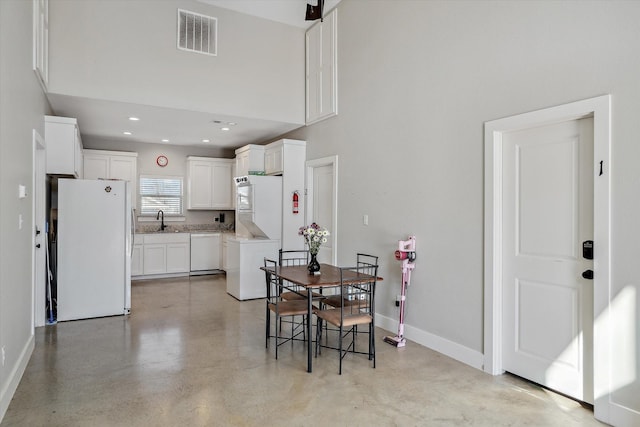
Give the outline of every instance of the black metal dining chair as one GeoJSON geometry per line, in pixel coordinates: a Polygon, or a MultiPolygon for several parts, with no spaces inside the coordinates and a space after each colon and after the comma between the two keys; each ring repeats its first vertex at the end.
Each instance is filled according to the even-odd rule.
{"type": "MultiPolygon", "coordinates": [[[[378,265],[367,265],[340,268],[341,278],[338,295],[342,303],[337,307],[324,305],[323,309],[314,311],[317,317],[316,340],[315,352],[316,356],[321,353],[322,347],[338,350],[339,354],[339,374],[342,373],[343,358],[349,353],[364,354],[368,355],[368,360],[373,361],[373,369],[376,365],[375,358],[375,291],[378,265]],[[338,342],[337,347],[331,346],[327,339],[324,345],[321,344],[323,329],[323,322],[334,326],[338,334],[338,342]],[[358,334],[368,334],[368,347],[366,352],[358,347],[356,338],[358,334]],[[366,326],[366,331],[358,330],[359,325],[366,326]],[[363,276],[359,280],[357,276],[363,276]]],[[[323,332],[328,335],[334,329],[323,332]]]]}
{"type": "MultiPolygon", "coordinates": [[[[362,253],[357,253],[356,265],[358,268],[362,268],[362,272],[374,276],[373,271],[377,272],[378,264],[378,256],[371,255],[362,253]]],[[[323,305],[338,308],[342,306],[342,304],[353,304],[352,300],[348,299],[349,298],[345,299],[338,294],[328,295],[322,300],[323,305]]]]}
{"type": "Polygon", "coordinates": [[[275,338],[275,355],[278,360],[278,349],[282,344],[296,340],[306,341],[305,324],[308,309],[306,300],[297,300],[289,301],[285,300],[281,297],[282,289],[280,282],[276,275],[270,272],[275,272],[277,265],[276,261],[264,258],[265,275],[267,296],[266,299],[266,330],[265,341],[268,349],[270,338],[275,338]],[[288,318],[291,326],[291,331],[289,336],[283,335],[281,318],[288,318]],[[271,335],[271,313],[275,314],[275,334],[271,335]],[[302,321],[296,322],[296,316],[301,316],[302,321]]]}

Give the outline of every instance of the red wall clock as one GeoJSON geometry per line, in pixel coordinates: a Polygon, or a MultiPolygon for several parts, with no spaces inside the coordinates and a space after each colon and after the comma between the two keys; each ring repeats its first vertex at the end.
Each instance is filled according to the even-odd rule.
{"type": "Polygon", "coordinates": [[[158,166],[163,167],[167,166],[168,162],[168,158],[166,157],[167,156],[161,155],[157,157],[156,162],[158,166]]]}

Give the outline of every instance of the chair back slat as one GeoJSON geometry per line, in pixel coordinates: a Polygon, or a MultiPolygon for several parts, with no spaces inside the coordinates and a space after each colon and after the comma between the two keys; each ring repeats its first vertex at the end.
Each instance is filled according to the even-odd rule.
{"type": "Polygon", "coordinates": [[[287,250],[279,249],[279,266],[301,266],[308,265],[310,259],[310,255],[308,250],[287,250]]]}
{"type": "Polygon", "coordinates": [[[362,253],[357,253],[357,267],[362,267],[363,268],[362,272],[375,276],[374,269],[377,274],[378,262],[378,256],[371,255],[362,253]]]}
{"type": "Polygon", "coordinates": [[[347,317],[359,316],[371,316],[372,321],[375,311],[375,287],[377,279],[377,275],[378,265],[363,262],[354,267],[344,267],[340,269],[341,273],[341,284],[340,289],[342,302],[341,309],[341,316],[343,323],[347,317]],[[356,278],[359,276],[363,277],[360,279],[356,278]]]}
{"type": "MultiPolygon", "coordinates": [[[[307,266],[310,260],[310,254],[308,250],[287,250],[279,249],[279,264],[281,267],[294,266],[307,266]]],[[[297,299],[302,298],[305,292],[301,287],[297,286],[290,282],[280,279],[281,288],[286,287],[290,292],[286,293],[285,297],[292,298],[292,297],[297,299]]]]}

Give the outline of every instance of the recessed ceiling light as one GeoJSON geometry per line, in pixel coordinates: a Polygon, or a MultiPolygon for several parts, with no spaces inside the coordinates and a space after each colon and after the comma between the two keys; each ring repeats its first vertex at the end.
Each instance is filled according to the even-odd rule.
{"type": "Polygon", "coordinates": [[[132,135],[132,132],[128,131],[124,131],[123,134],[126,135],[132,135]]]}
{"type": "Polygon", "coordinates": [[[169,139],[162,139],[162,142],[166,143],[169,142],[169,139]]]}
{"type": "Polygon", "coordinates": [[[228,131],[231,129],[228,127],[222,127],[221,130],[224,131],[228,131]]]}
{"type": "Polygon", "coordinates": [[[132,121],[138,121],[141,120],[137,117],[129,117],[129,120],[132,121]]]}
{"type": "Polygon", "coordinates": [[[208,139],[202,139],[203,144],[204,143],[207,143],[211,141],[208,139]]]}
{"type": "Polygon", "coordinates": [[[237,123],[235,122],[227,122],[228,125],[233,126],[237,125],[237,123]]]}

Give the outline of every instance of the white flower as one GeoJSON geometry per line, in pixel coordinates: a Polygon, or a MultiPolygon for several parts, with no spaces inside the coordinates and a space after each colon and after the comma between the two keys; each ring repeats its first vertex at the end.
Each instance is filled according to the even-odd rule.
{"type": "Polygon", "coordinates": [[[299,235],[302,235],[311,253],[317,254],[322,244],[328,242],[327,238],[330,234],[328,230],[323,227],[319,227],[315,222],[312,225],[306,226],[300,228],[299,235]]]}

